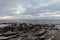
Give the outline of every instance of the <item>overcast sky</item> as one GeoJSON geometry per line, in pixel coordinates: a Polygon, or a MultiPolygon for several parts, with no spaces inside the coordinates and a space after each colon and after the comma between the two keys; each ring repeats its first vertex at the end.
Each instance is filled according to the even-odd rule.
{"type": "Polygon", "coordinates": [[[60,19],[60,0],[0,0],[0,19],[36,19],[49,18],[54,19],[52,18],[56,19],[60,19]]]}

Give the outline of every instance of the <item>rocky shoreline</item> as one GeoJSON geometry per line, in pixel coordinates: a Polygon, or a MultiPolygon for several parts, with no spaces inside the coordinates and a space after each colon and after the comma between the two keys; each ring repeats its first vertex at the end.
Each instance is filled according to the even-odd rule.
{"type": "Polygon", "coordinates": [[[55,30],[60,30],[60,29],[56,28],[56,25],[58,24],[37,24],[25,23],[1,23],[4,24],[8,24],[8,26],[0,27],[0,40],[54,40],[54,36],[55,30]]]}

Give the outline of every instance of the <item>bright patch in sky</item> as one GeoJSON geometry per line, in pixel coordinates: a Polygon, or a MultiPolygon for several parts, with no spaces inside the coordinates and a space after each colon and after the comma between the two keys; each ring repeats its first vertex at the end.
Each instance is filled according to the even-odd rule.
{"type": "Polygon", "coordinates": [[[0,19],[12,19],[12,17],[10,16],[4,16],[0,17],[0,19]]]}
{"type": "Polygon", "coordinates": [[[21,14],[25,12],[26,11],[25,7],[24,9],[22,5],[18,5],[14,10],[16,11],[12,12],[16,14],[21,14]]]}

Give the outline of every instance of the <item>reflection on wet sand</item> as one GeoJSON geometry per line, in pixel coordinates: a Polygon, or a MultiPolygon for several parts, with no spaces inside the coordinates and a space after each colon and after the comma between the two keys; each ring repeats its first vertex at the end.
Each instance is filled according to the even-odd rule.
{"type": "Polygon", "coordinates": [[[55,35],[55,40],[60,40],[60,30],[56,32],[55,35]]]}

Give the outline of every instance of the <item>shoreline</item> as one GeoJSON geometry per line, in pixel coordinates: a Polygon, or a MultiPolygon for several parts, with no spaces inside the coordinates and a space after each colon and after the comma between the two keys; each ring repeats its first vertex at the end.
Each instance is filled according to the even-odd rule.
{"type": "MultiPolygon", "coordinates": [[[[19,35],[18,40],[21,36],[23,40],[23,37],[24,37],[24,40],[27,39],[25,37],[28,36],[27,38],[32,40],[34,39],[35,40],[36,39],[36,40],[39,40],[40,39],[42,40],[42,39],[45,40],[46,39],[47,40],[47,39],[51,39],[51,40],[54,39],[54,37],[55,35],[54,34],[55,34],[55,30],[57,30],[57,31],[60,30],[59,28],[56,27],[57,26],[59,27],[60,26],[60,24],[32,24],[32,23],[2,23],[2,24],[8,24],[8,26],[5,26],[5,27],[0,27],[0,33],[1,33],[1,37],[3,35],[3,36],[9,36],[10,35],[12,36],[12,32],[15,32],[21,35],[19,35]],[[43,30],[45,30],[44,32],[43,30]],[[35,36],[37,37],[35,38],[35,36]],[[11,33],[11,34],[8,34],[11,33]],[[32,36],[32,39],[31,39],[32,36]],[[8,32],[10,32],[8,33],[8,32]],[[5,33],[7,33],[5,34],[5,33]],[[25,34],[23,35],[23,34],[25,34]],[[28,35],[28,34],[30,34],[28,35]],[[49,35],[47,36],[47,35],[49,35]],[[43,31],[43,32],[42,31],[43,31]],[[40,33],[41,32],[41,33],[40,33]],[[36,34],[35,33],[36,33],[36,34]],[[30,36],[31,35],[31,36],[30,36]],[[30,38],[29,37],[30,37],[30,38]],[[53,38],[52,37],[53,37],[53,38]]],[[[15,33],[13,33],[13,35],[17,35],[15,33]]],[[[11,40],[14,39],[13,37],[11,40]]],[[[10,40],[10,39],[9,39],[10,40]]]]}

